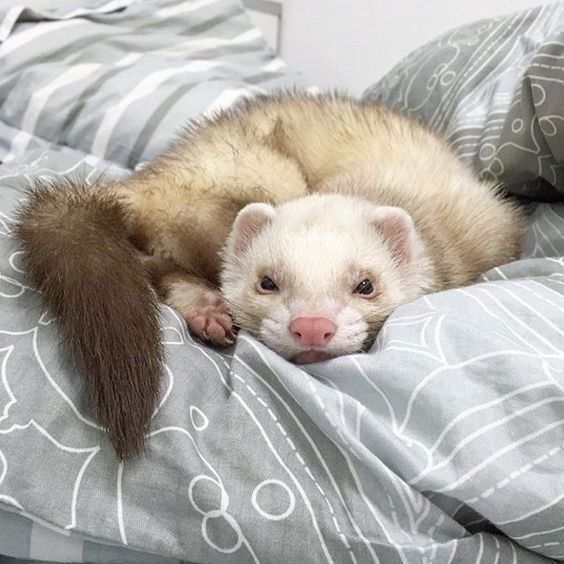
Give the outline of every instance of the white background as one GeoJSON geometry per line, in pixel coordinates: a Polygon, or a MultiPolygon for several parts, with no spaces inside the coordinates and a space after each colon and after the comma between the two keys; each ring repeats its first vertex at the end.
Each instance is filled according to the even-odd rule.
{"type": "Polygon", "coordinates": [[[372,84],[406,54],[423,43],[452,28],[481,18],[508,13],[541,4],[543,0],[283,0],[283,16],[280,49],[282,58],[292,67],[303,71],[308,83],[324,87],[338,87],[359,95],[364,88],[372,84]]]}

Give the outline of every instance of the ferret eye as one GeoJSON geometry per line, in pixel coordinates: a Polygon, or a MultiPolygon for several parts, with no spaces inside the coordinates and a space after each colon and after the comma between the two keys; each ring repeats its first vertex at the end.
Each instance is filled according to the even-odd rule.
{"type": "Polygon", "coordinates": [[[266,276],[265,276],[260,279],[259,286],[260,290],[264,293],[270,293],[275,292],[279,290],[277,285],[276,284],[272,279],[266,276]]]}
{"type": "Polygon", "coordinates": [[[374,291],[374,285],[370,280],[366,279],[360,282],[353,292],[364,296],[369,297],[373,295],[374,291]]]}

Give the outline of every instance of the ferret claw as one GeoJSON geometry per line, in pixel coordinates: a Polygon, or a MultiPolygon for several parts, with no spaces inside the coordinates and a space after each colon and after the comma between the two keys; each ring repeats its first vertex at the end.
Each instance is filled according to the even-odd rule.
{"type": "Polygon", "coordinates": [[[230,346],[234,343],[233,328],[233,322],[224,304],[219,304],[215,305],[207,305],[183,315],[192,333],[205,343],[215,346],[230,346]]]}

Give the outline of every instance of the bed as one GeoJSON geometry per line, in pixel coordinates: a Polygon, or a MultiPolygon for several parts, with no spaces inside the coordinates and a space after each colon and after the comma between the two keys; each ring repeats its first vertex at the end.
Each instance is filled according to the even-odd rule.
{"type": "Polygon", "coordinates": [[[230,350],[217,351],[194,340],[175,311],[162,306],[163,339],[167,354],[163,396],[153,417],[146,456],[120,464],[89,410],[82,381],[60,351],[57,324],[26,279],[12,225],[15,209],[34,180],[79,176],[92,185],[101,177],[124,175],[162,150],[186,120],[229,105],[244,96],[307,85],[274,54],[238,0],[149,0],[65,0],[58,8],[0,7],[0,477],[0,554],[7,557],[65,562],[123,563],[228,562],[538,563],[564,559],[564,206],[564,106],[560,92],[564,81],[564,4],[557,3],[456,29],[413,53],[364,94],[367,99],[382,101],[425,122],[448,139],[481,176],[497,178],[528,204],[529,225],[522,259],[488,272],[474,286],[432,294],[400,308],[390,317],[370,351],[300,368],[287,362],[245,333],[230,350]]]}

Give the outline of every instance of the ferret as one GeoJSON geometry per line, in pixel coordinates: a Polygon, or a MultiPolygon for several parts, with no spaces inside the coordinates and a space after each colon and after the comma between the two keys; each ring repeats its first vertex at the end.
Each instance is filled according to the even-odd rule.
{"type": "Polygon", "coordinates": [[[85,376],[97,420],[104,426],[119,458],[124,459],[143,452],[148,425],[159,398],[163,357],[159,323],[158,298],[181,313],[194,335],[219,347],[233,343],[235,326],[248,331],[285,358],[297,363],[316,362],[366,349],[394,308],[426,293],[469,284],[486,270],[519,257],[524,224],[521,212],[492,182],[479,180],[455,155],[445,142],[421,124],[378,103],[332,94],[314,96],[297,92],[260,97],[192,123],[166,152],[127,178],[92,187],[68,179],[57,186],[36,186],[21,209],[16,232],[23,246],[28,273],[58,319],[67,349],[85,376]]]}

